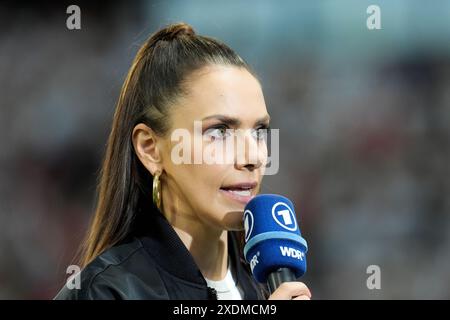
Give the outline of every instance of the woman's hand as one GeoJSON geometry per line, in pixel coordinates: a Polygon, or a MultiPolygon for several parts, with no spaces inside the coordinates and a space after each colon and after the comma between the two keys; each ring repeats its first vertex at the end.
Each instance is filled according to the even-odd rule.
{"type": "Polygon", "coordinates": [[[311,293],[307,286],[302,282],[284,282],[271,294],[268,300],[311,300],[311,293]]]}

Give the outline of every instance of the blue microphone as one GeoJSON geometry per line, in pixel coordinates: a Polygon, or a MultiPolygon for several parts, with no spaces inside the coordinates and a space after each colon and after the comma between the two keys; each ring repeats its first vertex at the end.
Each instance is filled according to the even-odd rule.
{"type": "Polygon", "coordinates": [[[261,194],[256,196],[248,202],[245,208],[243,217],[244,221],[245,237],[244,255],[246,260],[250,265],[253,276],[259,283],[267,283],[271,294],[284,282],[290,281],[294,281],[306,272],[306,262],[307,242],[302,238],[292,202],[285,197],[273,194],[261,194]]]}

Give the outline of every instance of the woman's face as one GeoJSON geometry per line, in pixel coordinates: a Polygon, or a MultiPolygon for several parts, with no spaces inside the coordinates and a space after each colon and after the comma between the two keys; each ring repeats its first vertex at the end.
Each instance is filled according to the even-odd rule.
{"type": "Polygon", "coordinates": [[[246,203],[259,192],[267,158],[267,146],[264,134],[269,122],[269,117],[259,82],[246,69],[227,66],[208,66],[198,71],[188,79],[186,86],[188,90],[187,95],[179,99],[176,106],[171,111],[171,131],[160,143],[161,161],[163,172],[161,177],[163,210],[166,213],[184,217],[190,220],[196,220],[218,229],[241,230],[243,211],[246,203]],[[189,133],[190,141],[177,138],[171,135],[176,132],[189,133]],[[174,158],[186,154],[190,154],[191,163],[182,163],[174,158]],[[180,152],[181,141],[189,146],[180,152]],[[195,160],[193,155],[197,152],[200,157],[195,160]],[[194,121],[199,121],[196,130],[194,126],[194,121]],[[213,156],[212,160],[206,160],[206,156],[213,156]],[[228,143],[228,149],[224,146],[228,143]]]}

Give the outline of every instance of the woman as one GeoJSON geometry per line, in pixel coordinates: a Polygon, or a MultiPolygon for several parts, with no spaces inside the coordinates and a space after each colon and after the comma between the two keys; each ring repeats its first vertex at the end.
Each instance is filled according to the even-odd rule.
{"type": "MultiPolygon", "coordinates": [[[[151,36],[140,49],[125,80],[116,109],[98,187],[98,204],[83,251],[79,289],[62,288],[55,299],[265,299],[268,295],[264,287],[254,281],[242,256],[239,233],[242,228],[243,207],[260,189],[267,152],[264,130],[268,128],[269,120],[260,84],[246,63],[226,45],[214,39],[197,35],[189,25],[181,23],[167,26],[151,36]],[[228,161],[181,163],[173,159],[178,155],[183,157],[208,150],[222,150],[224,141],[240,140],[250,146],[242,158],[234,148],[222,154],[228,161]],[[174,133],[187,133],[193,140],[177,155],[179,143],[173,139],[174,133]],[[256,151],[257,158],[250,159],[250,151],[256,151]],[[195,122],[202,124],[200,130],[195,129],[195,122]]],[[[307,287],[301,282],[289,282],[279,287],[269,299],[309,299],[311,295],[307,287]]]]}

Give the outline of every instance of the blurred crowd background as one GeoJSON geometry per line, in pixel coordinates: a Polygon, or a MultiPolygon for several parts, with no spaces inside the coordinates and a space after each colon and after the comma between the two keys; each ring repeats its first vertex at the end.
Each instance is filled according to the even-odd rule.
{"type": "Polygon", "coordinates": [[[302,278],[312,290],[314,299],[450,299],[450,1],[296,1],[200,1],[38,1],[0,1],[0,299],[51,299],[64,284],[67,266],[71,263],[95,207],[95,185],[119,91],[130,64],[139,47],[152,32],[168,23],[183,21],[191,24],[198,33],[218,38],[229,45],[251,64],[261,78],[272,127],[280,129],[280,169],[277,175],[265,177],[262,192],[284,194],[294,201],[304,237],[309,243],[307,274],[302,278]],[[75,3],[81,8],[81,30],[67,30],[66,7],[75,3]],[[381,30],[368,30],[366,8],[375,3],[381,8],[381,30]],[[366,285],[369,265],[378,265],[381,271],[381,290],[369,290],[366,285]]]}

